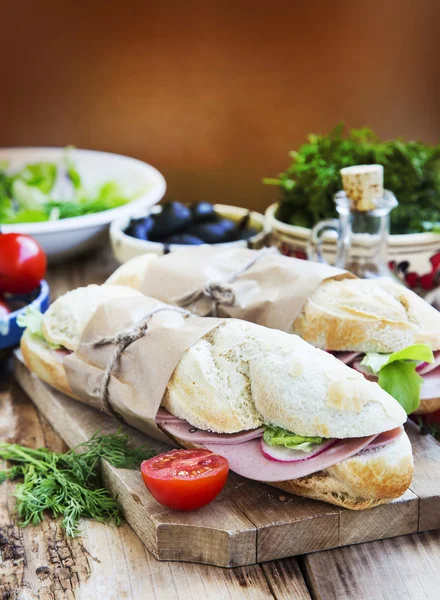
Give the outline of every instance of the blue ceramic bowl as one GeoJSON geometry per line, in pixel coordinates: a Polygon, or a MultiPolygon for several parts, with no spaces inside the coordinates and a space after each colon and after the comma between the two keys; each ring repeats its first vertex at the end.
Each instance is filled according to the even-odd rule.
{"type": "MultiPolygon", "coordinates": [[[[17,317],[25,311],[29,305],[27,305],[11,313],[5,318],[0,318],[0,350],[14,347],[18,345],[24,329],[17,324],[17,317]]],[[[46,281],[41,281],[39,292],[37,296],[30,304],[34,306],[43,313],[46,311],[49,305],[49,287],[46,281]]]]}

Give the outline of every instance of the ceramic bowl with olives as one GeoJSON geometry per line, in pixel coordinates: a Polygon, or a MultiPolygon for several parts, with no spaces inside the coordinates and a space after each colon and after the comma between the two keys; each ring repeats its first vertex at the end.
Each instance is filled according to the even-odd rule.
{"type": "Polygon", "coordinates": [[[238,207],[200,202],[190,205],[174,201],[169,201],[153,208],[150,215],[115,221],[111,224],[110,233],[114,255],[122,263],[136,256],[149,252],[161,255],[190,245],[217,244],[240,247],[259,248],[263,246],[268,233],[263,215],[238,207]]]}

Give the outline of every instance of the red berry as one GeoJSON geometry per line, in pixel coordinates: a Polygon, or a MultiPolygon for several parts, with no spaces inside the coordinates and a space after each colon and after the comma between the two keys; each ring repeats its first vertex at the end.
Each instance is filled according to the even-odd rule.
{"type": "Polygon", "coordinates": [[[430,257],[430,259],[429,259],[434,269],[438,269],[436,268],[440,267],[440,252],[437,253],[430,257]]]}
{"type": "Polygon", "coordinates": [[[417,287],[418,282],[419,278],[418,274],[415,272],[406,273],[405,280],[411,288],[413,288],[417,287]]]}
{"type": "Polygon", "coordinates": [[[420,286],[421,286],[423,290],[431,290],[434,286],[434,273],[428,273],[420,277],[420,286]]]}

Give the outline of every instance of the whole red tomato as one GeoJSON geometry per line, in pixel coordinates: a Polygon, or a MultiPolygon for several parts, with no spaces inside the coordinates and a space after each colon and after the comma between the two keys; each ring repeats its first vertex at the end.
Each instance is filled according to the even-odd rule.
{"type": "Polygon", "coordinates": [[[187,511],[198,509],[212,501],[220,492],[226,483],[229,467],[227,459],[208,450],[199,449],[191,450],[174,450],[154,457],[143,462],[141,466],[141,473],[146,486],[154,498],[163,505],[176,510],[187,511]]]}
{"type": "Polygon", "coordinates": [[[44,252],[37,242],[31,237],[27,235],[14,233],[0,234],[0,292],[6,292],[20,294],[25,294],[33,291],[44,277],[46,269],[46,257],[44,252]]]}

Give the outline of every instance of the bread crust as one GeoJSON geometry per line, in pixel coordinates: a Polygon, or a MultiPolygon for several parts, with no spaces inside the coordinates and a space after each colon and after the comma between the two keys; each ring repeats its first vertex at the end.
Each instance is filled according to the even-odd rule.
{"type": "Polygon", "coordinates": [[[440,349],[440,313],[413,292],[390,280],[333,279],[324,281],[306,302],[301,312],[293,323],[292,330],[314,346],[327,350],[391,353],[416,343],[426,343],[434,350],[440,349]]]}
{"type": "Polygon", "coordinates": [[[41,379],[56,389],[73,398],[78,399],[74,394],[68,382],[63,364],[63,355],[52,348],[42,340],[32,335],[26,330],[21,339],[20,348],[26,365],[30,371],[34,373],[41,379]]]}
{"type": "MultiPolygon", "coordinates": [[[[412,477],[413,467],[411,447],[405,432],[399,440],[375,451],[366,451],[348,459],[323,471],[295,480],[271,483],[267,484],[293,494],[322,501],[353,510],[360,510],[373,507],[387,502],[402,495],[409,485],[412,477]],[[396,450],[399,456],[396,461],[396,450]]],[[[63,364],[63,355],[52,348],[42,340],[25,332],[21,344],[22,353],[27,367],[41,379],[56,389],[77,400],[68,383],[63,364]]],[[[177,443],[186,448],[196,447],[175,437],[177,443]]]]}
{"type": "Polygon", "coordinates": [[[432,398],[421,400],[420,404],[416,411],[414,411],[414,414],[426,414],[435,412],[440,409],[440,397],[432,398]]]}
{"type": "MultiPolygon", "coordinates": [[[[343,278],[333,278],[323,282],[306,302],[302,310],[293,323],[292,331],[313,345],[324,350],[343,351],[377,352],[386,353],[393,352],[415,343],[427,343],[435,350],[440,349],[440,313],[413,292],[407,289],[402,285],[389,279],[368,280],[343,278]]],[[[141,288],[142,282],[148,275],[148,270],[152,260],[157,260],[156,255],[145,255],[129,261],[116,270],[106,283],[127,285],[137,290],[141,288]]]]}

